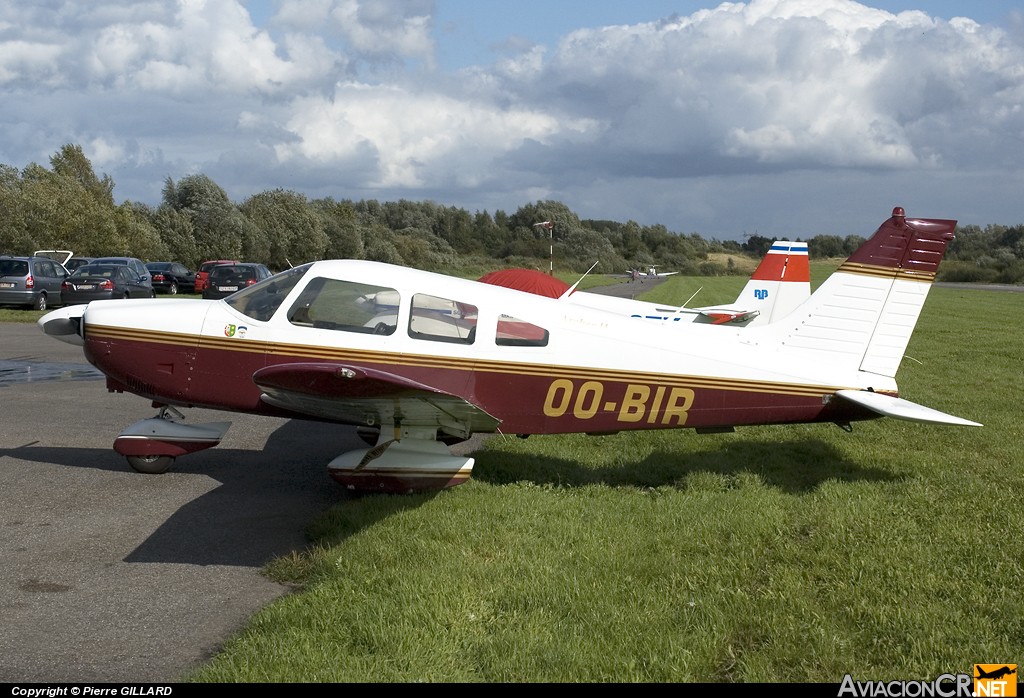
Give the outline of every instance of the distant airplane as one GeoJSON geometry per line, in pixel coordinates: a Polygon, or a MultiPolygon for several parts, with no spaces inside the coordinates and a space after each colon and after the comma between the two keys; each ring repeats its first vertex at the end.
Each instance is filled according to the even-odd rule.
{"type": "Polygon", "coordinates": [[[678,271],[666,272],[657,272],[657,265],[648,265],[646,269],[638,267],[629,270],[624,276],[629,277],[633,281],[641,280],[642,278],[659,277],[666,277],[680,273],[678,271]]]}
{"type": "Polygon", "coordinates": [[[835,423],[848,429],[853,422],[885,416],[932,424],[981,426],[899,397],[895,375],[957,221],[907,218],[900,208],[793,313],[757,328],[725,324],[644,322],[618,312],[470,280],[364,260],[319,261],[295,267],[220,300],[176,299],[98,301],[52,311],[38,320],[44,333],[83,347],[87,360],[105,373],[108,391],[135,393],[158,409],[158,414],[127,427],[114,439],[114,447],[137,471],[166,472],[176,457],[219,444],[231,422],[187,425],[180,410],[192,407],[348,424],[379,433],[376,445],[343,453],[326,466],[331,477],[352,490],[399,493],[452,487],[469,479],[475,459],[451,454],[448,445],[477,433],[546,434],[687,428],[715,433],[758,424],[835,423]]]}

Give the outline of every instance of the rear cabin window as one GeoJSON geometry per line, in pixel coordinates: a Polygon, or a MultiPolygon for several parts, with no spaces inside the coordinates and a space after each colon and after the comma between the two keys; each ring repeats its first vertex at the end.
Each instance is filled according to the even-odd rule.
{"type": "Polygon", "coordinates": [[[386,287],[318,277],[312,280],[288,310],[288,320],[294,325],[324,329],[380,335],[392,335],[396,329],[400,296],[396,290],[386,287]]]}
{"type": "Polygon", "coordinates": [[[28,263],[23,260],[0,260],[0,275],[7,276],[25,276],[28,272],[28,263]]]}
{"type": "Polygon", "coordinates": [[[549,338],[549,332],[544,328],[508,315],[503,314],[499,317],[495,342],[499,346],[538,347],[547,346],[549,338]]]}
{"type": "Polygon", "coordinates": [[[412,299],[409,326],[409,336],[415,339],[466,344],[474,344],[479,309],[474,305],[454,300],[425,294],[415,294],[412,299]]]}

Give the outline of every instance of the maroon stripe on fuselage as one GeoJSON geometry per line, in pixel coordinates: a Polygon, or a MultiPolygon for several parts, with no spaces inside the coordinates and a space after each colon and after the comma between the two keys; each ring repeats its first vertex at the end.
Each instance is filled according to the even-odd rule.
{"type": "Polygon", "coordinates": [[[86,334],[86,355],[92,363],[129,390],[158,402],[279,416],[283,412],[260,401],[261,391],[251,377],[271,359],[274,364],[316,361],[388,371],[463,398],[501,420],[500,430],[506,433],[610,432],[633,429],[736,426],[754,424],[862,420],[878,416],[845,400],[828,400],[838,386],[811,386],[560,366],[552,366],[261,342],[145,332],[143,340],[132,338],[132,331],[100,328],[86,334]]]}

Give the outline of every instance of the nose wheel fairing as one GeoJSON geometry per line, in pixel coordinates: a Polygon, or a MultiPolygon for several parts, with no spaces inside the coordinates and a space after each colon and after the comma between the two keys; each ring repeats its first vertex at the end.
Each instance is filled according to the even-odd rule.
{"type": "Polygon", "coordinates": [[[131,425],[122,431],[115,440],[114,451],[129,458],[167,456],[172,458],[191,453],[218,445],[225,435],[232,422],[219,422],[191,425],[182,423],[180,413],[172,408],[164,406],[158,416],[142,420],[131,425]]]}

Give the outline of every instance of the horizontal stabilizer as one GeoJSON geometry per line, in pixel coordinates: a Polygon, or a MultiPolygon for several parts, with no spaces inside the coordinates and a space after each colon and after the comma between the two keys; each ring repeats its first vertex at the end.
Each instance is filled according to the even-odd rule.
{"type": "Polygon", "coordinates": [[[741,323],[753,319],[759,315],[759,311],[756,310],[748,311],[716,310],[710,309],[703,309],[699,311],[699,314],[712,320],[712,324],[722,324],[741,323]]]}
{"type": "Polygon", "coordinates": [[[907,400],[875,392],[859,390],[837,390],[836,395],[885,416],[911,421],[938,424],[970,426],[982,426],[981,424],[941,412],[907,400]]]}

